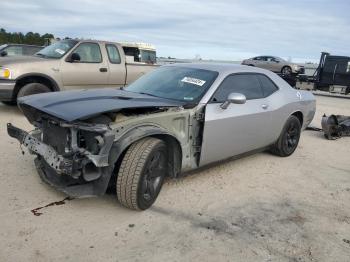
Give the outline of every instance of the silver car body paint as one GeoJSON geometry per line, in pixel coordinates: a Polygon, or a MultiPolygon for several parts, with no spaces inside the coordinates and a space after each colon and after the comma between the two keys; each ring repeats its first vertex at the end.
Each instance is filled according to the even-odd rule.
{"type": "MultiPolygon", "coordinates": [[[[205,107],[205,118],[199,166],[201,166],[247,152],[268,146],[276,142],[288,117],[299,110],[303,115],[303,130],[312,120],[316,109],[315,100],[313,94],[307,91],[302,91],[294,89],[286,82],[276,74],[267,70],[254,67],[222,64],[189,64],[185,67],[192,67],[220,72],[217,78],[201,100],[198,106],[200,108],[205,107]],[[238,73],[257,73],[266,75],[278,86],[279,90],[266,98],[249,100],[244,104],[232,104],[225,110],[220,108],[221,103],[210,103],[210,99],[225,78],[229,75],[238,73]]],[[[184,66],[182,65],[171,65],[174,66],[184,66]]]]}

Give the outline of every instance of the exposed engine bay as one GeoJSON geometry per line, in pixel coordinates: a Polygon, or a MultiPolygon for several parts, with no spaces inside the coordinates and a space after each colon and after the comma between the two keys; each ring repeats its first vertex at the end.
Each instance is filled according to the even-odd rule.
{"type": "Polygon", "coordinates": [[[30,153],[38,155],[39,159],[44,159],[46,163],[60,175],[69,175],[76,179],[82,175],[85,181],[89,181],[98,178],[100,173],[98,169],[108,165],[108,156],[115,137],[113,132],[109,129],[107,125],[101,124],[77,123],[72,124],[61,122],[46,118],[42,118],[40,123],[36,122],[36,129],[30,133],[28,133],[8,123],[8,131],[9,135],[19,140],[20,143],[27,147],[30,153]]]}

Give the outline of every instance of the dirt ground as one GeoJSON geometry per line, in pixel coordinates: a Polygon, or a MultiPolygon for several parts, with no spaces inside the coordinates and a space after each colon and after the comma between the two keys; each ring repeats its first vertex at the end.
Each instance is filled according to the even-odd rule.
{"type": "MultiPolygon", "coordinates": [[[[65,198],[65,196],[42,182],[36,172],[32,156],[27,153],[22,155],[18,143],[6,135],[6,123],[11,122],[30,131],[31,126],[16,108],[0,104],[0,179],[0,261],[350,261],[350,137],[332,141],[324,139],[321,132],[304,131],[298,148],[290,158],[280,158],[267,153],[261,153],[241,159],[220,164],[178,180],[167,180],[156,203],[149,211],[137,212],[123,208],[117,202],[114,193],[99,198],[67,200],[39,210],[41,216],[35,216],[31,210],[65,198]]],[[[313,124],[319,127],[322,114],[350,114],[350,99],[323,97],[317,96],[317,113],[313,124]]]]}

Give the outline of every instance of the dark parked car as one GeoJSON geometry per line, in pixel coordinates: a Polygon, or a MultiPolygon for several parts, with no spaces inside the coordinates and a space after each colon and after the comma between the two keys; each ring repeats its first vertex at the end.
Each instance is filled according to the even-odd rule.
{"type": "Polygon", "coordinates": [[[29,56],[33,55],[42,49],[43,49],[43,46],[30,45],[18,44],[3,44],[5,45],[0,45],[0,55],[1,57],[10,56],[29,56]]]}

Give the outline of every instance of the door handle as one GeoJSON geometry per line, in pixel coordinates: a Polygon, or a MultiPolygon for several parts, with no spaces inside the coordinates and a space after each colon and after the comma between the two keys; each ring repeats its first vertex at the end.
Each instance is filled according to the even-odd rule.
{"type": "Polygon", "coordinates": [[[99,71],[102,72],[107,72],[107,68],[100,68],[99,71]]]}
{"type": "Polygon", "coordinates": [[[268,105],[267,104],[263,104],[261,105],[262,109],[266,110],[267,108],[268,110],[268,105]]]}

